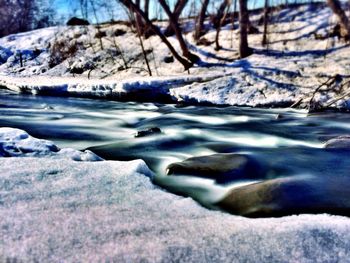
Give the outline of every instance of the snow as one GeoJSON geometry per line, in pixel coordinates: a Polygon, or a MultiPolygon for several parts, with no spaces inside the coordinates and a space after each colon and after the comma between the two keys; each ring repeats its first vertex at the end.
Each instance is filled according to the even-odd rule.
{"type": "Polygon", "coordinates": [[[13,128],[1,127],[0,130],[0,157],[47,157],[65,159],[69,159],[77,161],[100,161],[104,160],[95,154],[88,150],[81,152],[74,149],[68,148],[61,149],[52,142],[47,140],[38,139],[31,136],[26,132],[22,130],[13,128]]]}
{"type": "MultiPolygon", "coordinates": [[[[99,29],[107,35],[101,39],[102,45],[96,36],[97,30],[94,26],[54,27],[7,36],[0,39],[0,85],[18,91],[39,94],[106,97],[138,100],[142,98],[153,101],[163,98],[177,102],[206,103],[218,105],[232,105],[262,107],[288,106],[304,98],[303,107],[314,90],[323,82],[336,74],[348,76],[349,68],[350,46],[334,38],[316,39],[316,35],[327,36],[337,21],[329,8],[319,3],[274,11],[271,18],[275,24],[268,27],[269,46],[261,47],[262,33],[249,35],[249,43],[254,49],[254,55],[242,60],[237,59],[238,39],[238,28],[232,32],[230,25],[224,26],[219,39],[224,49],[216,51],[213,44],[209,46],[196,46],[190,31],[184,35],[191,50],[201,58],[201,62],[190,70],[189,74],[183,70],[182,65],[176,61],[172,63],[165,63],[164,58],[169,55],[169,51],[156,35],[144,40],[153,76],[148,76],[138,39],[132,30],[123,24],[104,25],[99,29]],[[56,43],[60,41],[77,49],[56,66],[50,67],[50,49],[56,43]],[[72,74],[74,69],[82,70],[82,74],[72,74]],[[20,65],[19,54],[22,54],[24,66],[20,65]],[[126,34],[115,34],[122,31],[126,34]]],[[[321,94],[315,97],[319,103],[326,106],[333,94],[321,94]]],[[[264,28],[258,23],[263,13],[251,15],[251,22],[262,32],[264,28]]],[[[339,108],[347,108],[350,103],[346,97],[331,106],[339,108]]],[[[204,37],[209,41],[214,41],[216,32],[211,28],[204,37]]],[[[178,44],[174,36],[167,39],[180,51],[178,44]]],[[[186,30],[193,28],[192,22],[185,20],[186,30]]],[[[165,27],[166,23],[160,21],[159,26],[165,27]]]]}
{"type": "MultiPolygon", "coordinates": [[[[0,261],[11,262],[31,261],[48,262],[110,262],[304,262],[347,262],[350,256],[350,220],[346,217],[327,215],[300,215],[278,218],[250,219],[204,208],[190,198],[180,197],[165,191],[152,183],[153,174],[142,160],[125,162],[105,161],[90,151],[80,151],[68,148],[61,149],[52,142],[35,138],[24,131],[11,128],[0,128],[0,261]]],[[[186,73],[178,62],[165,63],[164,58],[169,52],[156,36],[144,41],[150,55],[153,77],[148,77],[136,35],[124,25],[104,25],[102,29],[108,35],[102,39],[103,50],[95,36],[97,30],[93,27],[55,27],[7,36],[0,39],[0,86],[19,92],[38,94],[87,96],[120,98],[132,95],[135,100],[147,96],[155,98],[160,95],[179,102],[209,103],[219,105],[264,106],[289,105],[308,95],[323,81],[336,74],[346,76],[349,71],[350,47],[334,39],[315,40],[313,33],[327,35],[335,20],[329,9],[321,5],[315,7],[303,6],[274,13],[275,26],[269,29],[269,53],[260,45],[261,34],[251,35],[249,40],[256,53],[245,60],[234,60],[237,52],[238,31],[231,32],[226,25],[221,34],[222,51],[215,51],[213,46],[195,47],[191,34],[184,35],[193,50],[203,61],[186,73]],[[79,47],[77,52],[54,67],[49,66],[49,49],[58,39],[79,47]],[[69,72],[74,68],[86,69],[80,76],[69,72]],[[113,36],[119,28],[126,32],[121,36],[113,36]],[[25,66],[20,66],[20,53],[25,66]],[[127,69],[120,52],[129,66],[127,69]],[[233,58],[229,62],[221,58],[233,58]]],[[[215,30],[211,30],[204,36],[211,42],[215,37],[215,30]]],[[[328,95],[318,95],[315,99],[325,103],[329,100],[328,95]]],[[[335,107],[349,107],[350,103],[343,99],[335,107]]],[[[252,20],[256,24],[261,15],[253,15],[252,20]]],[[[179,50],[176,40],[171,37],[170,41],[179,50]]]]}
{"type": "Polygon", "coordinates": [[[315,215],[300,215],[278,218],[250,219],[205,209],[190,198],[180,197],[167,192],[154,185],[151,181],[153,174],[142,160],[125,162],[113,161],[94,162],[95,159],[88,159],[78,162],[71,158],[71,150],[59,150],[52,142],[36,139],[21,130],[9,128],[0,128],[1,148],[12,157],[0,158],[0,261],[78,262],[95,261],[139,262],[143,261],[152,262],[287,262],[347,262],[350,255],[350,218],[325,214],[315,215]],[[13,151],[14,147],[21,151],[13,151]],[[67,155],[63,161],[63,155],[67,155]]]}
{"type": "Polygon", "coordinates": [[[98,80],[94,79],[90,80],[80,78],[62,77],[54,77],[38,76],[33,78],[25,77],[18,77],[0,76],[0,85],[17,92],[30,93],[35,95],[42,94],[47,94],[60,96],[63,95],[86,96],[111,98],[121,98],[133,96],[134,100],[143,100],[147,95],[151,98],[155,98],[158,96],[168,96],[170,88],[180,85],[183,85],[197,81],[208,81],[219,77],[218,76],[212,75],[199,75],[197,76],[165,77],[134,79],[121,80],[117,82],[113,80],[98,80]]]}

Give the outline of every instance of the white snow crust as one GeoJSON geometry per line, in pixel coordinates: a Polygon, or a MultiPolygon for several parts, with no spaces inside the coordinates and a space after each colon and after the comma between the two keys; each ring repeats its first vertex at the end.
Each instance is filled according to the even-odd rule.
{"type": "Polygon", "coordinates": [[[249,219],[203,208],[190,198],[181,197],[167,192],[152,184],[151,179],[153,174],[142,160],[124,162],[112,161],[90,162],[77,162],[71,159],[71,154],[65,159],[53,157],[56,153],[51,142],[32,138],[26,133],[17,129],[1,128],[1,147],[16,157],[0,158],[0,261],[11,262],[180,262],[347,262],[350,256],[350,222],[349,218],[324,214],[318,215],[299,215],[280,218],[249,219]],[[12,149],[15,144],[18,149],[32,149],[32,154],[13,152],[12,149]]]}
{"type": "Polygon", "coordinates": [[[61,149],[52,142],[47,140],[38,139],[31,136],[26,132],[22,130],[13,128],[1,127],[0,130],[0,157],[39,157],[39,156],[55,158],[69,159],[77,161],[100,161],[104,160],[89,150],[85,150],[84,152],[69,148],[65,148],[61,149]]]}
{"type": "Polygon", "coordinates": [[[46,158],[11,158],[0,158],[0,259],[5,260],[52,262],[94,262],[98,261],[133,262],[304,262],[347,262],[350,255],[350,220],[344,217],[325,215],[305,215],[265,219],[249,219],[205,209],[189,198],[179,197],[155,187],[147,176],[150,172],[142,161],[122,162],[109,161],[97,162],[76,162],[69,160],[64,161],[46,158]]]}

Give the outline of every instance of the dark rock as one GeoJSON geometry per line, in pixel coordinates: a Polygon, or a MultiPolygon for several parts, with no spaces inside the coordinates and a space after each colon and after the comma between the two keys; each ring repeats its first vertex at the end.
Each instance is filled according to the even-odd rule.
{"type": "Polygon", "coordinates": [[[329,140],[324,144],[324,148],[331,149],[349,149],[350,151],[350,135],[343,135],[329,140]]]}
{"type": "Polygon", "coordinates": [[[350,185],[350,181],[348,177],[344,176],[336,176],[315,178],[311,176],[298,176],[296,177],[287,177],[270,180],[266,180],[240,187],[231,189],[226,196],[215,205],[233,214],[251,217],[278,217],[299,214],[316,214],[325,213],[350,216],[350,193],[349,189],[350,185]]]}
{"type": "Polygon", "coordinates": [[[70,19],[69,19],[67,23],[68,26],[73,26],[86,25],[90,25],[90,24],[87,20],[75,17],[74,17],[70,19]]]}
{"type": "Polygon", "coordinates": [[[69,72],[72,74],[80,74],[84,73],[85,69],[83,68],[77,67],[73,67],[69,69],[69,72]]]}
{"type": "Polygon", "coordinates": [[[199,56],[190,52],[188,59],[193,63],[196,63],[200,61],[200,60],[199,56]]]}
{"type": "Polygon", "coordinates": [[[127,33],[126,32],[126,31],[122,29],[116,29],[114,32],[114,36],[119,37],[117,36],[121,36],[127,33]]]}
{"type": "Polygon", "coordinates": [[[174,61],[174,57],[171,55],[167,55],[169,56],[165,56],[163,60],[165,63],[173,63],[174,61]]]}
{"type": "Polygon", "coordinates": [[[248,34],[259,34],[260,32],[258,28],[251,25],[250,25],[248,29],[248,34]]]}
{"type": "Polygon", "coordinates": [[[251,156],[239,154],[215,154],[213,155],[196,157],[190,158],[181,162],[170,164],[167,168],[167,175],[189,175],[213,179],[218,183],[223,184],[239,180],[252,180],[265,178],[268,170],[260,163],[251,156]]]}
{"type": "Polygon", "coordinates": [[[99,31],[95,34],[95,38],[102,38],[107,36],[105,35],[107,35],[105,31],[99,31]]]}
{"type": "Polygon", "coordinates": [[[209,46],[214,43],[214,41],[210,41],[206,38],[205,37],[201,37],[197,42],[197,45],[209,46]]]}
{"type": "Polygon", "coordinates": [[[146,130],[138,131],[135,136],[136,137],[144,137],[153,135],[158,134],[162,133],[161,132],[161,129],[157,127],[153,127],[151,128],[150,128],[146,130]]]}
{"type": "Polygon", "coordinates": [[[68,71],[72,74],[81,74],[85,72],[86,71],[95,69],[94,63],[90,61],[77,61],[75,62],[69,66],[68,71]]]}

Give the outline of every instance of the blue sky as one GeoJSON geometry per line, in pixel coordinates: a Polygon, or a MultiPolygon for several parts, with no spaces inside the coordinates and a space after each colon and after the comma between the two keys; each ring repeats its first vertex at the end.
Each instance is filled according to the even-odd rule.
{"type": "MultiPolygon", "coordinates": [[[[53,4],[55,9],[56,9],[59,16],[63,16],[66,18],[70,17],[74,15],[81,16],[80,11],[79,4],[79,0],[54,0],[53,4]]],[[[113,12],[113,16],[115,20],[121,19],[126,17],[123,10],[124,9],[113,4],[117,2],[116,0],[109,0],[105,2],[108,2],[114,5],[113,12]]],[[[263,6],[264,0],[249,0],[249,4],[250,8],[257,8],[263,6]]],[[[99,12],[99,18],[100,22],[110,20],[111,16],[112,15],[103,10],[99,12]]],[[[187,6],[187,14],[191,7],[195,1],[198,8],[200,0],[190,0],[187,6]]],[[[211,9],[215,8],[215,6],[219,5],[223,0],[211,0],[211,9]]],[[[285,3],[287,0],[270,0],[274,4],[278,4],[285,3]]],[[[154,14],[156,13],[155,9],[156,9],[154,4],[152,4],[150,12],[154,14]]],[[[94,22],[93,15],[90,15],[90,21],[94,22]]],[[[169,0],[172,5],[176,0],[169,0]]],[[[291,2],[295,0],[289,0],[291,2]]],[[[112,9],[110,7],[109,11],[112,9]]]]}

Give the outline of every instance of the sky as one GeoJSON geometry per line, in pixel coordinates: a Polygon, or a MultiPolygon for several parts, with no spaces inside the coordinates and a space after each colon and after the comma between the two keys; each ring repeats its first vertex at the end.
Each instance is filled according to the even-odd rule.
{"type": "MultiPolygon", "coordinates": [[[[53,6],[57,11],[58,16],[61,17],[63,16],[66,20],[72,16],[76,16],[81,17],[81,14],[78,0],[54,0],[53,6]]],[[[117,0],[104,1],[110,5],[107,11],[105,8],[100,9],[98,13],[98,18],[99,22],[110,21],[112,17],[116,20],[126,19],[127,17],[122,7],[115,4],[117,0]],[[114,6],[114,8],[111,7],[114,6]]],[[[184,13],[188,15],[195,5],[198,10],[201,0],[190,0],[184,13]]],[[[249,0],[248,4],[250,9],[262,7],[264,4],[264,0],[249,0]]],[[[214,12],[216,8],[223,0],[211,0],[210,12],[214,12]]],[[[292,2],[298,1],[299,2],[307,0],[270,0],[275,5],[283,3],[287,1],[292,2]]],[[[151,4],[150,12],[151,16],[155,16],[157,7],[159,9],[155,4],[152,4],[153,1],[151,0],[151,4]]],[[[90,21],[95,22],[94,16],[91,12],[89,19],[90,21]]],[[[175,0],[169,0],[170,5],[174,5],[175,0]]],[[[96,1],[92,0],[93,1],[96,3],[96,1]]]]}

